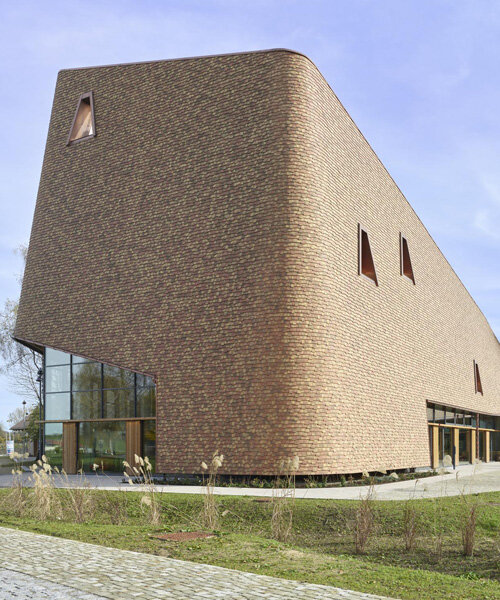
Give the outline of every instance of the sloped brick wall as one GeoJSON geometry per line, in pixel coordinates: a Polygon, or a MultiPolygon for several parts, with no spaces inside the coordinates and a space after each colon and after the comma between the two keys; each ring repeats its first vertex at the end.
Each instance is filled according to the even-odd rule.
{"type": "Polygon", "coordinates": [[[299,454],[302,473],[329,473],[428,465],[425,399],[499,413],[499,348],[489,326],[397,188],[313,64],[303,56],[285,50],[63,71],[58,78],[15,336],[155,376],[157,383],[157,466],[163,472],[198,472],[200,462],[216,450],[225,454],[224,473],[272,473],[281,457],[299,454]],[[65,146],[78,96],[92,89],[94,96],[97,137],[73,146],[65,146]],[[368,228],[380,287],[357,275],[357,222],[368,228]],[[399,276],[399,231],[407,236],[417,285],[399,276]],[[479,362],[485,397],[473,395],[472,359],[479,362]]]}

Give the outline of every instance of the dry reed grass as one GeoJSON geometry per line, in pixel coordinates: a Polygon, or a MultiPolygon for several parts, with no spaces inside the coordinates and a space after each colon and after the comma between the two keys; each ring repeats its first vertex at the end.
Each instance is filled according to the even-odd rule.
{"type": "Polygon", "coordinates": [[[223,465],[224,456],[215,451],[209,463],[202,462],[201,467],[204,473],[203,478],[205,490],[203,497],[203,504],[200,516],[200,520],[203,527],[211,531],[217,530],[219,521],[218,505],[214,494],[214,490],[216,483],[218,469],[223,465]]]}
{"type": "Polygon", "coordinates": [[[296,483],[296,474],[298,470],[300,461],[298,456],[294,456],[296,457],[284,459],[279,463],[278,470],[274,483],[272,499],[272,506],[271,529],[273,537],[279,541],[286,542],[292,533],[296,483]]]}

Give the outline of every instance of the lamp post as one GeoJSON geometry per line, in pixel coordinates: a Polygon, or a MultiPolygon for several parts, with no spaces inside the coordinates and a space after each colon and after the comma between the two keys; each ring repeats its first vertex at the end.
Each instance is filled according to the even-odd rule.
{"type": "Polygon", "coordinates": [[[24,428],[23,447],[23,454],[27,453],[26,452],[26,438],[27,434],[26,425],[26,400],[23,400],[22,404],[23,406],[23,424],[24,428]]]}
{"type": "Polygon", "coordinates": [[[42,422],[41,424],[42,418],[42,388],[43,374],[43,370],[41,367],[38,371],[36,380],[39,384],[39,429],[38,436],[37,455],[37,459],[41,461],[42,451],[42,422]]]}

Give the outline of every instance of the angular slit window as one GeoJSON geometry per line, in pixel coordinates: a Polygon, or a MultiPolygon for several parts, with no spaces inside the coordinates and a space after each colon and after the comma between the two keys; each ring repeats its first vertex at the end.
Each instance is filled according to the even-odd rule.
{"type": "Polygon", "coordinates": [[[68,145],[74,142],[90,138],[95,136],[95,126],[94,115],[93,96],[92,91],[81,96],[80,96],[68,139],[68,145]]]}
{"type": "Polygon", "coordinates": [[[415,280],[407,241],[405,237],[401,235],[400,238],[400,246],[401,268],[401,275],[405,276],[409,279],[415,284],[415,280]]]}
{"type": "Polygon", "coordinates": [[[358,226],[359,234],[359,247],[358,251],[359,255],[359,273],[364,275],[373,281],[378,286],[378,282],[376,272],[368,236],[367,232],[360,226],[358,226]]]}
{"type": "Polygon", "coordinates": [[[474,360],[474,367],[475,387],[475,392],[480,394],[483,395],[483,391],[482,386],[479,370],[478,364],[474,360]]]}

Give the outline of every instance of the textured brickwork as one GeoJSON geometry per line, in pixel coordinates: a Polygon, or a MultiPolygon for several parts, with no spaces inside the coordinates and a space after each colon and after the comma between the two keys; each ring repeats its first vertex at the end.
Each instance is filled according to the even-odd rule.
{"type": "Polygon", "coordinates": [[[270,473],[280,457],[298,453],[303,473],[329,473],[417,466],[429,464],[425,400],[500,413],[500,347],[485,319],[315,66],[306,57],[285,50],[64,71],[58,78],[16,330],[16,337],[153,375],[157,382],[157,467],[164,472],[199,472],[199,462],[217,449],[226,455],[224,470],[229,473],[270,473]],[[78,96],[93,90],[97,137],[68,148],[65,144],[78,96]],[[357,274],[357,223],[368,229],[380,286],[357,274]],[[399,231],[407,237],[417,285],[399,275],[399,231]],[[480,365],[484,396],[474,394],[473,359],[480,365]]]}

